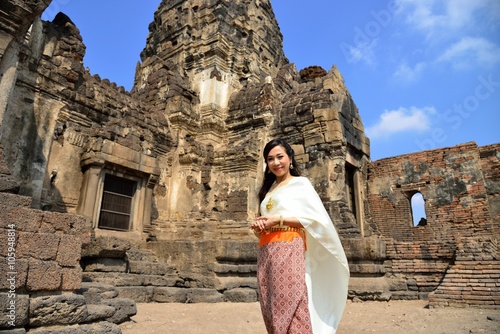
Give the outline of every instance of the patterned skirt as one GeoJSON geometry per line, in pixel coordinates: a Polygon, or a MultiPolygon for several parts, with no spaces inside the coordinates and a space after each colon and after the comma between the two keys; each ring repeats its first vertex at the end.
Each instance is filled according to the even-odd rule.
{"type": "Polygon", "coordinates": [[[312,328],[308,306],[308,296],[305,278],[304,240],[299,237],[289,242],[269,242],[259,247],[257,275],[261,310],[268,334],[312,334],[312,328]]]}

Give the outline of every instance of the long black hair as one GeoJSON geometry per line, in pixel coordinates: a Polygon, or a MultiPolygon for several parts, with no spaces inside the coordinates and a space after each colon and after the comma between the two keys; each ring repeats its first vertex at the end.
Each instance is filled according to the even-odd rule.
{"type": "Polygon", "coordinates": [[[264,148],[263,153],[264,162],[266,166],[264,176],[263,182],[258,194],[259,198],[259,202],[262,202],[265,196],[269,190],[276,179],[276,175],[270,171],[267,162],[267,157],[270,151],[277,146],[283,147],[286,153],[290,159],[294,169],[290,169],[290,174],[294,176],[300,176],[301,174],[296,161],[294,151],[288,143],[282,139],[278,138],[279,139],[274,139],[267,143],[264,148]]]}

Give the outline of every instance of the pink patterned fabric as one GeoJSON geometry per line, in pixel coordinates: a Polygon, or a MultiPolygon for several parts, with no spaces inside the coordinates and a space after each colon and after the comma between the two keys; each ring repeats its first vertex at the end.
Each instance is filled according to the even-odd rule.
{"type": "Polygon", "coordinates": [[[268,334],[312,334],[312,328],[308,305],[308,297],[305,274],[304,242],[302,238],[296,238],[291,242],[271,242],[259,248],[257,277],[259,289],[261,309],[268,334]]]}

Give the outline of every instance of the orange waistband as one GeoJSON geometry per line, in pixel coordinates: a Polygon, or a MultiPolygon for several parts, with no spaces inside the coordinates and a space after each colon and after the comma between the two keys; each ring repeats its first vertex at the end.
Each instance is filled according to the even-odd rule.
{"type": "Polygon", "coordinates": [[[267,244],[273,242],[290,242],[296,238],[300,238],[304,239],[305,237],[302,229],[297,228],[293,228],[283,229],[276,228],[269,231],[263,232],[261,233],[260,238],[259,247],[267,244]]]}

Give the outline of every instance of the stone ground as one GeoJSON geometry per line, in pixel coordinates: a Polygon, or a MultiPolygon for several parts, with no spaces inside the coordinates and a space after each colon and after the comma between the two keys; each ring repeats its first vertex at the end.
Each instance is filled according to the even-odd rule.
{"type": "MultiPolygon", "coordinates": [[[[337,334],[377,333],[392,334],[408,333],[406,334],[470,334],[485,333],[489,334],[500,333],[500,310],[465,308],[426,308],[427,302],[420,301],[404,301],[348,303],[337,334]]],[[[141,303],[137,305],[138,312],[131,321],[120,325],[123,334],[160,333],[202,334],[266,334],[258,303],[175,304],[141,303]]]]}

